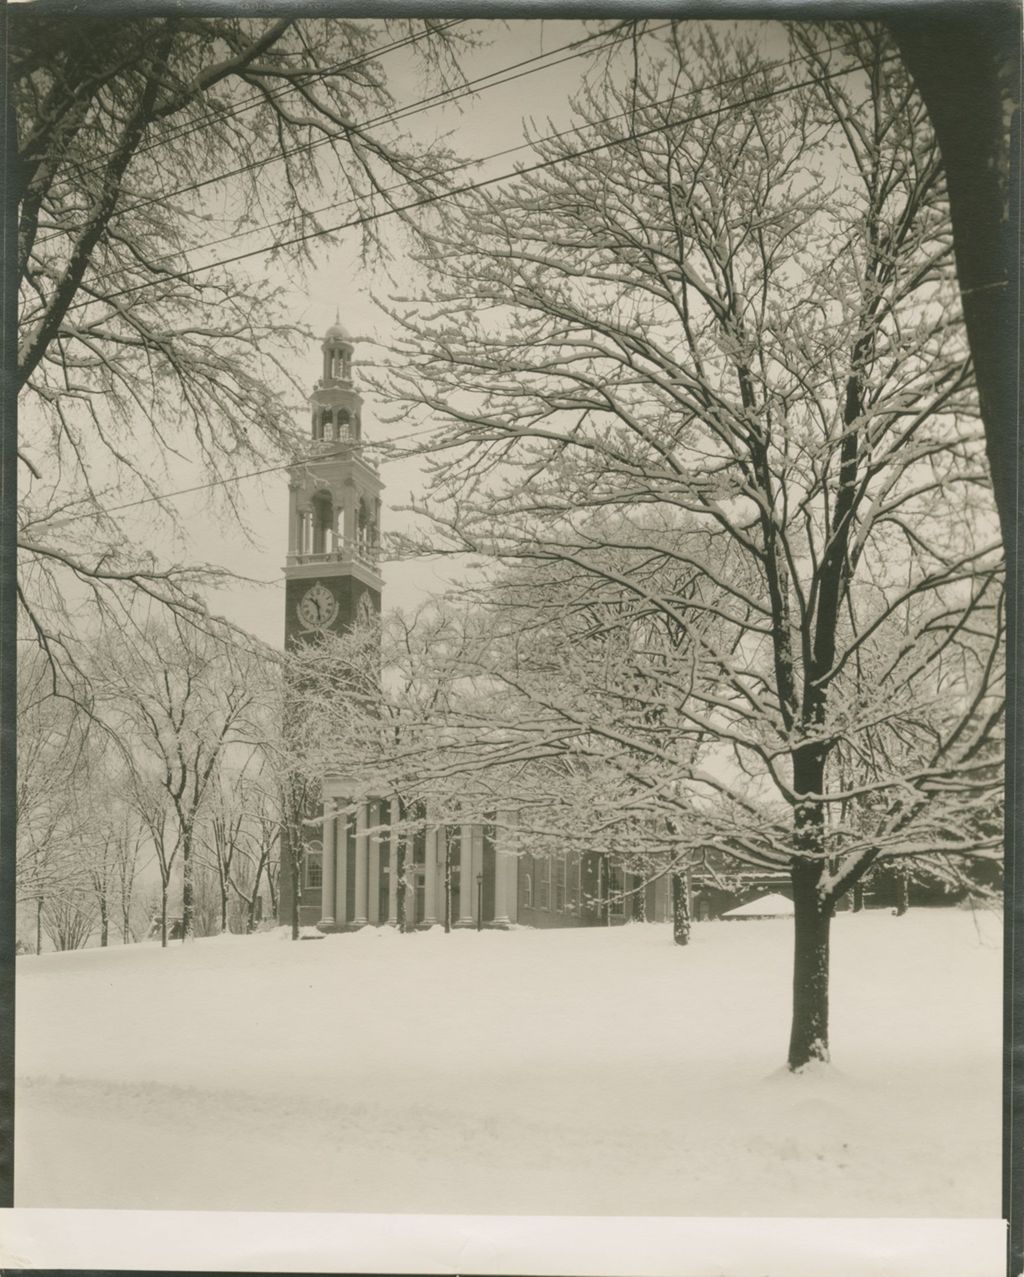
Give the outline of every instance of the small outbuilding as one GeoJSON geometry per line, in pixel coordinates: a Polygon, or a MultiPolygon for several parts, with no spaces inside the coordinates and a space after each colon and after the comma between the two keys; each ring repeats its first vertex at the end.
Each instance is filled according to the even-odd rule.
{"type": "Polygon", "coordinates": [[[769,918],[791,917],[795,914],[792,901],[779,893],[771,893],[725,912],[720,916],[726,920],[747,920],[769,918]]]}

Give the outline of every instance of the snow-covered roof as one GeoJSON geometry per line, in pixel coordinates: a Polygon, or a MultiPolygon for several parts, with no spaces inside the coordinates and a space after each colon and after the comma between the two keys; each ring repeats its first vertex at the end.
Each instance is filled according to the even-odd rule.
{"type": "Polygon", "coordinates": [[[786,916],[792,916],[794,912],[792,901],[778,893],[771,893],[762,897],[739,906],[722,914],[722,918],[749,917],[786,916]]]}

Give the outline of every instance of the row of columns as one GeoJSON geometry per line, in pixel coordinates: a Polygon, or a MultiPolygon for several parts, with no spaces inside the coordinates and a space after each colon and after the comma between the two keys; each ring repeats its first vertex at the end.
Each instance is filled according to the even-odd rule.
{"type": "Polygon", "coordinates": [[[298,509],[292,524],[289,542],[289,554],[336,553],[347,545],[355,547],[360,541],[357,523],[357,511],[353,504],[334,510],[331,524],[321,530],[323,535],[323,547],[318,550],[314,549],[316,534],[315,512],[311,509],[298,509]]]}
{"type": "MultiPolygon", "coordinates": [[[[355,807],[353,894],[351,926],[398,924],[398,879],[394,871],[395,840],[392,836],[387,853],[381,846],[380,832],[372,832],[368,802],[355,807]],[[383,855],[391,857],[391,871],[388,876],[388,917],[380,917],[380,877],[383,855]]],[[[321,926],[326,928],[347,924],[349,915],[348,888],[348,823],[349,799],[328,796],[324,804],[321,926]]],[[[483,826],[469,823],[460,827],[458,916],[452,919],[455,926],[476,926],[481,902],[477,879],[483,872],[483,826]]],[[[424,894],[423,918],[416,920],[417,925],[430,926],[444,922],[443,831],[436,827],[426,829],[423,866],[424,894]]],[[[517,860],[513,854],[496,847],[494,862],[494,910],[489,925],[509,926],[517,920],[517,860]]],[[[393,829],[400,821],[399,802],[391,799],[391,824],[393,829]]],[[[407,847],[407,870],[413,869],[411,838],[407,847]]],[[[414,893],[406,906],[410,916],[415,903],[414,893]]]]}

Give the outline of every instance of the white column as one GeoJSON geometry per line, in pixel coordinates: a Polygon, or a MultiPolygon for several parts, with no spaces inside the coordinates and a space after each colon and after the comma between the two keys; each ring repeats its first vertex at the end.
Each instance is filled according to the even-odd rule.
{"type": "Polygon", "coordinates": [[[364,925],[367,921],[367,860],[366,807],[361,801],[356,809],[355,872],[355,899],[353,917],[353,925],[364,925]]]}
{"type": "Polygon", "coordinates": [[[516,920],[517,904],[517,857],[506,848],[509,838],[509,818],[507,814],[499,812],[496,817],[495,826],[495,914],[494,921],[496,925],[508,925],[516,920]]]}
{"type": "Polygon", "coordinates": [[[506,925],[510,922],[507,886],[507,876],[505,862],[508,858],[506,853],[496,847],[495,860],[495,896],[494,919],[495,925],[506,925]]]}
{"type": "Polygon", "coordinates": [[[518,856],[510,851],[498,852],[498,872],[501,873],[503,861],[506,881],[506,902],[507,918],[512,925],[518,921],[518,891],[519,863],[518,856]]]}
{"type": "Polygon", "coordinates": [[[335,814],[334,821],[336,832],[336,842],[338,849],[337,902],[336,918],[339,924],[345,924],[347,920],[347,908],[348,856],[347,815],[339,815],[338,810],[344,800],[334,799],[335,814]]]}
{"type": "Polygon", "coordinates": [[[398,925],[398,882],[397,877],[396,826],[400,816],[400,807],[398,799],[391,799],[390,804],[389,869],[388,922],[392,925],[398,925]]]}
{"type": "Polygon", "coordinates": [[[437,900],[439,876],[438,871],[439,837],[437,828],[432,826],[425,831],[424,868],[424,914],[423,923],[429,927],[438,923],[438,907],[437,900]]]}
{"type": "Polygon", "coordinates": [[[474,922],[482,921],[480,914],[482,899],[480,884],[477,880],[483,873],[483,825],[474,825],[472,837],[472,909],[474,922]]]}
{"type": "MultiPolygon", "coordinates": [[[[378,833],[370,833],[368,838],[368,920],[373,925],[378,925],[381,921],[379,916],[380,884],[380,839],[378,833]]],[[[368,819],[375,826],[378,822],[378,804],[368,804],[368,819]]]]}
{"type": "Polygon", "coordinates": [[[331,927],[335,921],[334,911],[336,892],[336,828],[333,816],[334,803],[332,799],[325,799],[323,806],[322,849],[322,887],[321,923],[331,927]]]}
{"type": "Polygon", "coordinates": [[[461,829],[460,844],[460,905],[457,926],[472,926],[474,922],[474,914],[476,895],[473,860],[473,825],[462,825],[461,829]]]}

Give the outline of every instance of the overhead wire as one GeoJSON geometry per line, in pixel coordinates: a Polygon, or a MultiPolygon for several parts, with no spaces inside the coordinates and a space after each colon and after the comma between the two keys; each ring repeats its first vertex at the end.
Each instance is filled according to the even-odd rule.
{"type": "MultiPolygon", "coordinates": [[[[176,278],[273,251],[291,243],[316,238],[371,221],[395,215],[408,209],[438,202],[578,158],[583,157],[694,122],[765,101],[796,90],[853,73],[858,68],[846,67],[837,71],[789,84],[687,116],[676,118],[646,129],[545,160],[437,195],[414,201],[407,205],[358,218],[334,228],[309,233],[281,244],[266,246],[169,276],[176,278]]],[[[226,476],[187,488],[146,497],[117,506],[94,510],[60,520],[49,527],[56,528],[83,518],[99,518],[136,507],[166,500],[289,469],[297,465],[326,460],[338,455],[347,455],[347,448],[334,453],[319,453],[233,476],[226,476]]],[[[513,151],[559,139],[567,135],[615,121],[634,112],[627,111],[544,137],[467,163],[482,163],[513,151]]],[[[736,76],[714,84],[701,86],[681,96],[691,97],[716,88],[722,88],[744,77],[736,76]]],[[[766,70],[776,70],[804,59],[790,58],[770,65],[766,70]]],[[[110,295],[116,297],[150,286],[142,284],[110,295]]],[[[651,105],[662,105],[670,99],[663,99],[651,105]]],[[[895,54],[882,63],[895,60],[895,54]]],[[[92,304],[84,301],[75,306],[92,304]]]]}
{"type": "MultiPolygon", "coordinates": [[[[362,123],[359,128],[373,127],[383,120],[401,119],[406,120],[435,107],[458,101],[463,97],[477,95],[532,74],[536,74],[589,53],[601,52],[623,42],[627,36],[617,36],[594,48],[583,49],[565,58],[510,75],[504,74],[543,58],[548,58],[561,50],[579,45],[579,41],[570,42],[544,54],[512,64],[468,82],[456,90],[450,90],[402,108],[396,114],[362,123]]],[[[264,231],[292,224],[297,220],[293,215],[208,240],[202,246],[207,249],[264,231]]],[[[448,175],[532,147],[534,143],[528,141],[490,153],[482,157],[474,157],[451,166],[447,171],[448,175]]],[[[317,217],[329,211],[360,203],[360,196],[351,196],[323,206],[304,215],[308,217],[317,217]]],[[[127,207],[120,212],[126,213],[155,202],[195,189],[191,187],[180,189],[165,196],[147,200],[127,207]]],[[[411,185],[411,181],[407,179],[380,189],[374,193],[386,196],[411,185]]],[[[228,174],[221,174],[205,181],[214,182],[249,171],[249,166],[242,166],[228,174]]],[[[544,141],[580,132],[580,126],[547,135],[544,141]]],[[[150,259],[153,265],[177,257],[177,253],[170,252],[150,259]]],[[[628,114],[628,111],[605,117],[604,122],[609,122],[628,114]]],[[[670,24],[664,23],[644,33],[652,34],[670,24]]],[[[332,139],[318,139],[316,145],[320,145],[332,139]]],[[[40,241],[45,243],[58,236],[49,236],[40,241]]],[[[269,163],[275,157],[254,164],[269,163]]],[[[672,97],[667,97],[660,102],[671,101],[672,97]]]]}
{"type": "MultiPolygon", "coordinates": [[[[470,96],[554,67],[623,42],[628,36],[615,36],[592,48],[582,47],[600,38],[597,34],[570,41],[554,49],[508,65],[451,89],[445,90],[312,140],[271,154],[248,163],[136,202],[118,211],[123,215],[197,191],[301,154],[305,154],[356,133],[360,133],[384,124],[407,120],[436,107],[453,103],[470,96]],[[553,55],[569,49],[577,51],[551,62],[553,55]]],[[[671,23],[665,22],[651,31],[660,31],[671,23]]]]}
{"type": "MultiPolygon", "coordinates": [[[[453,19],[424,29],[393,41],[389,44],[372,48],[361,54],[318,70],[301,73],[280,89],[254,93],[248,98],[223,111],[208,112],[200,118],[181,125],[162,136],[137,148],[135,155],[143,154],[212,126],[237,117],[270,101],[274,101],[294,91],[347,70],[352,70],[406,47],[410,47],[424,40],[466,23],[467,19],[453,19]]],[[[82,171],[87,175],[100,170],[102,164],[98,163],[82,171]]],[[[99,157],[101,161],[110,158],[113,153],[99,157]]]]}
{"type": "MultiPolygon", "coordinates": [[[[461,161],[449,168],[446,174],[451,175],[534,147],[538,144],[558,140],[627,117],[635,112],[630,108],[607,116],[598,120],[556,131],[536,140],[529,140],[480,156],[461,161]]],[[[266,231],[294,224],[297,219],[292,215],[205,241],[202,248],[206,250],[266,231]]],[[[313,210],[304,216],[318,217],[325,213],[359,203],[359,197],[351,196],[313,210]]],[[[379,190],[376,194],[386,196],[411,185],[405,180],[379,190]]],[[[795,64],[799,59],[790,58],[767,64],[764,70],[771,71],[795,64]]],[[[678,93],[650,102],[647,108],[661,106],[678,98],[678,93]]],[[[154,265],[177,257],[179,253],[170,252],[150,259],[154,265]]],[[[722,87],[745,78],[744,73],[740,73],[711,87],[722,87]]],[[[826,54],[848,48],[849,42],[827,47],[822,52],[826,54]]],[[[482,92],[497,85],[488,85],[474,92],[482,92]]],[[[703,90],[692,90],[697,93],[703,90]]]]}
{"type": "MultiPolygon", "coordinates": [[[[310,231],[210,262],[163,274],[156,280],[145,281],[105,294],[101,300],[110,301],[154,287],[295,246],[344,231],[377,222],[412,210],[431,206],[482,190],[501,182],[523,177],[575,159],[580,159],[663,132],[747,106],[753,106],[784,94],[851,74],[857,69],[848,67],[728,103],[664,122],[655,126],[559,155],[434,194],[420,196],[405,203],[356,217],[333,226],[310,231]]],[[[682,96],[694,96],[725,85],[727,81],[720,84],[704,86],[682,96]]],[[[68,306],[69,311],[96,304],[91,298],[68,306]]],[[[893,54],[882,62],[898,61],[898,54],[893,54]]],[[[534,145],[542,144],[556,136],[541,138],[534,145]]],[[[583,127],[598,127],[603,120],[583,127]]]]}

